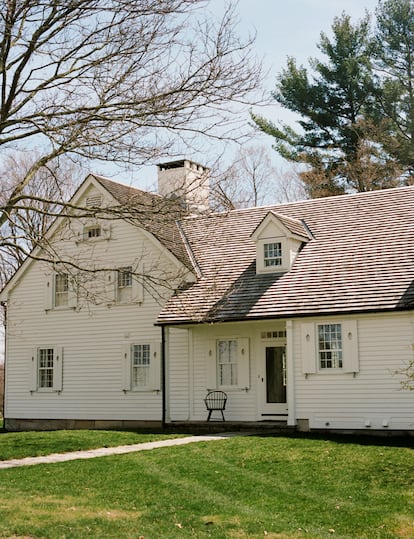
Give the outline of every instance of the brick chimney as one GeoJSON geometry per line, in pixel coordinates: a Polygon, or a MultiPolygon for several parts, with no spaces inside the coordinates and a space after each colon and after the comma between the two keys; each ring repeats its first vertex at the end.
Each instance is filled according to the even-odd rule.
{"type": "Polygon", "coordinates": [[[180,200],[187,209],[192,213],[199,213],[205,211],[209,208],[209,169],[201,165],[189,160],[180,160],[157,165],[158,177],[158,191],[160,195],[173,198],[180,200]]]}

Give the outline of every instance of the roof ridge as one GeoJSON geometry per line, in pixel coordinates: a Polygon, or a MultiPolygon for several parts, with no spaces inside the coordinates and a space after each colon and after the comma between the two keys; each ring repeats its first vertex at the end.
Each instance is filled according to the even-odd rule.
{"type": "Polygon", "coordinates": [[[160,194],[138,188],[134,186],[125,184],[108,178],[104,176],[93,173],[89,174],[105,187],[105,183],[111,184],[112,186],[123,189],[135,191],[138,194],[142,194],[152,196],[155,198],[164,198],[160,194]]]}
{"type": "MultiPolygon", "coordinates": [[[[275,213],[274,208],[283,208],[297,205],[312,204],[318,201],[320,203],[326,201],[326,202],[341,199],[353,199],[358,197],[383,196],[389,193],[404,190],[414,190],[414,185],[408,185],[406,186],[392,187],[384,189],[379,189],[371,191],[352,193],[345,193],[341,195],[335,195],[324,197],[305,199],[280,203],[268,204],[260,206],[252,206],[248,208],[239,208],[212,213],[208,214],[207,217],[222,217],[231,214],[235,214],[249,212],[256,210],[267,210],[275,213]]],[[[185,218],[187,220],[200,218],[206,216],[200,215],[195,216],[189,216],[185,218]]]]}

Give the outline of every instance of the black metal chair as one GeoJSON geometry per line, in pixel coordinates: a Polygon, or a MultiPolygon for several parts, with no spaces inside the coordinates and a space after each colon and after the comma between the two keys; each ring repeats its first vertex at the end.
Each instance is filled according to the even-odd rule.
{"type": "Polygon", "coordinates": [[[211,416],[213,411],[220,411],[222,416],[222,420],[225,421],[224,415],[224,411],[226,406],[227,398],[227,394],[224,392],[219,390],[215,390],[209,392],[204,399],[205,404],[208,411],[207,421],[210,421],[211,416]]]}

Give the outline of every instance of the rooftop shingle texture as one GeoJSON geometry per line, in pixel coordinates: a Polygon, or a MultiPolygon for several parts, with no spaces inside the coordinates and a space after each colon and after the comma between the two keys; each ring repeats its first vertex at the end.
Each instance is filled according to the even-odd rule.
{"type": "Polygon", "coordinates": [[[367,312],[414,308],[414,186],[395,189],[325,198],[270,207],[231,211],[225,214],[184,220],[182,226],[203,275],[194,285],[172,297],[160,314],[159,323],[178,323],[212,321],[251,320],[265,318],[280,318],[335,313],[367,312]],[[312,232],[314,238],[304,244],[290,271],[284,274],[256,275],[255,268],[256,247],[250,235],[270,210],[297,222],[303,220],[312,232]]]}
{"type": "Polygon", "coordinates": [[[283,215],[275,211],[270,212],[276,216],[279,221],[292,233],[298,236],[300,236],[307,240],[311,238],[311,234],[302,221],[283,215]]]}
{"type": "Polygon", "coordinates": [[[194,270],[190,260],[177,224],[177,220],[182,216],[182,210],[175,202],[157,194],[150,193],[128,186],[114,182],[106,178],[100,176],[94,175],[94,177],[112,196],[122,207],[122,216],[125,209],[130,215],[130,221],[134,222],[155,236],[165,248],[175,255],[177,259],[183,263],[187,268],[194,270]]]}

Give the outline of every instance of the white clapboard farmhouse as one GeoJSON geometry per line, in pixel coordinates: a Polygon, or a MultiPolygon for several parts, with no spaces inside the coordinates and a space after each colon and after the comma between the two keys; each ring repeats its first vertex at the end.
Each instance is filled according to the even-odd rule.
{"type": "Polygon", "coordinates": [[[207,414],[204,399],[209,389],[221,389],[227,393],[226,421],[240,424],[274,422],[303,430],[377,431],[414,433],[414,393],[402,388],[403,372],[414,358],[414,187],[409,187],[209,214],[207,185],[201,179],[206,170],[187,160],[159,166],[159,195],[151,194],[90,174],[73,197],[72,205],[100,210],[54,223],[47,239],[58,255],[55,265],[28,259],[3,290],[0,299],[7,305],[5,424],[9,430],[49,428],[129,427],[154,424],[186,424],[206,422],[207,414]],[[194,215],[180,217],[181,199],[171,199],[179,181],[190,186],[187,203],[194,215]],[[105,208],[129,208],[122,220],[105,208]],[[58,263],[58,259],[71,260],[73,265],[58,263]],[[93,272],[82,271],[87,265],[93,272]]]}

